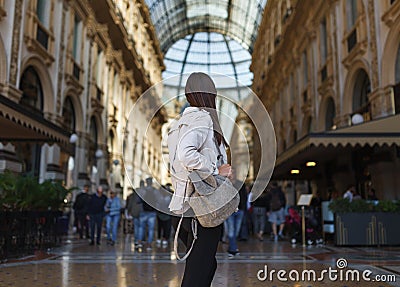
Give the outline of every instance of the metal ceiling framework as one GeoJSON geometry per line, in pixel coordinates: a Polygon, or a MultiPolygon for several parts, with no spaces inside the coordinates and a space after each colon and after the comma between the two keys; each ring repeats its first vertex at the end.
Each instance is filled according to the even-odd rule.
{"type": "Polygon", "coordinates": [[[194,34],[198,32],[216,32],[230,37],[242,45],[244,49],[252,53],[253,47],[262,18],[263,11],[267,0],[145,0],[147,5],[161,45],[161,49],[165,54],[171,46],[179,40],[190,34],[194,34]]]}

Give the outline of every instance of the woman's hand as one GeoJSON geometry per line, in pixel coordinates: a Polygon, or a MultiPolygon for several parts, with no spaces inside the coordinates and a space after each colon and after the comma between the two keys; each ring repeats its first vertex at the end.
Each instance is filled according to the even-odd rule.
{"type": "Polygon", "coordinates": [[[220,175],[227,177],[231,176],[232,172],[232,169],[230,165],[228,164],[225,164],[221,165],[218,169],[220,175]]]}

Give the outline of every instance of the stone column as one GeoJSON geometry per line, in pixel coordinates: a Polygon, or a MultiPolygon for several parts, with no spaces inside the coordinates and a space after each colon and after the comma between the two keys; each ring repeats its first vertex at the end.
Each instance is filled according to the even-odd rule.
{"type": "Polygon", "coordinates": [[[64,171],[60,165],[60,148],[57,144],[53,144],[52,146],[45,144],[42,148],[42,152],[46,157],[46,164],[44,174],[44,178],[45,180],[49,179],[54,180],[65,180],[65,175],[64,171]]]}
{"type": "Polygon", "coordinates": [[[22,173],[22,164],[17,158],[15,151],[15,147],[10,143],[4,145],[0,142],[0,173],[2,173],[7,170],[18,173],[22,173]]]}

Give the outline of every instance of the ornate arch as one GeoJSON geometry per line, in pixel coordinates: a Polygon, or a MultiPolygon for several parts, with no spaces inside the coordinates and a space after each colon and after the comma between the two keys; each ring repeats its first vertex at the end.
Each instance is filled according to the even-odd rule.
{"type": "MultiPolygon", "coordinates": [[[[63,99],[64,99],[63,104],[65,103],[65,100],[68,96],[71,100],[75,111],[75,127],[76,131],[84,131],[84,116],[82,106],[80,100],[78,96],[77,97],[78,93],[76,93],[74,88],[70,88],[65,91],[63,99]]],[[[61,107],[61,114],[63,109],[61,107]]],[[[63,116],[62,113],[61,116],[63,116]]]]}
{"type": "Polygon", "coordinates": [[[44,114],[51,114],[55,113],[55,100],[52,77],[51,78],[46,65],[39,57],[35,56],[30,56],[32,57],[25,58],[22,62],[19,78],[20,79],[25,70],[30,66],[34,68],[39,77],[42,86],[43,94],[43,110],[44,114]]]}
{"type": "Polygon", "coordinates": [[[330,96],[326,97],[321,105],[319,121],[318,120],[320,130],[328,131],[332,128],[334,124],[334,120],[337,115],[337,106],[334,97],[330,96]],[[332,115],[332,119],[328,119],[328,117],[331,117],[332,115]],[[328,121],[332,120],[331,124],[328,121]],[[331,113],[333,114],[328,114],[331,113]]]}
{"type": "Polygon", "coordinates": [[[369,65],[366,60],[362,59],[360,59],[356,61],[352,65],[347,75],[345,82],[344,89],[342,95],[343,95],[342,104],[342,109],[341,114],[343,115],[352,113],[353,97],[353,91],[355,83],[359,74],[359,71],[362,70],[368,75],[369,79],[371,79],[370,73],[367,71],[371,70],[369,69],[369,65]]]}
{"type": "Polygon", "coordinates": [[[89,118],[89,123],[88,127],[89,129],[88,131],[90,135],[90,133],[91,119],[93,118],[96,124],[97,132],[97,143],[100,145],[105,143],[104,140],[105,140],[104,131],[104,126],[99,115],[95,114],[92,114],[89,118]]]}
{"type": "Polygon", "coordinates": [[[386,87],[390,85],[395,85],[395,68],[396,58],[397,52],[400,46],[400,17],[397,17],[397,21],[394,22],[387,36],[387,38],[382,55],[382,68],[381,72],[382,78],[382,87],[386,87]]]}

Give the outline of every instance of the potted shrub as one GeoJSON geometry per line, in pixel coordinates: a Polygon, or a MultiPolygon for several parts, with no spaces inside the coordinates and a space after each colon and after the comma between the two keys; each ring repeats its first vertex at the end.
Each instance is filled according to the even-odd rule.
{"type": "Polygon", "coordinates": [[[45,248],[53,245],[58,242],[60,233],[60,220],[65,199],[72,189],[67,189],[58,181],[53,181],[47,180],[40,184],[35,177],[28,175],[20,175],[9,172],[0,174],[0,243],[0,259],[20,256],[30,254],[35,250],[45,248]]]}
{"type": "Polygon", "coordinates": [[[377,203],[372,201],[358,200],[354,200],[350,203],[348,199],[339,198],[331,202],[329,206],[330,210],[335,213],[335,245],[400,245],[400,232],[396,223],[400,221],[400,205],[399,201],[382,200],[377,203]]]}

